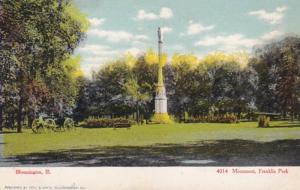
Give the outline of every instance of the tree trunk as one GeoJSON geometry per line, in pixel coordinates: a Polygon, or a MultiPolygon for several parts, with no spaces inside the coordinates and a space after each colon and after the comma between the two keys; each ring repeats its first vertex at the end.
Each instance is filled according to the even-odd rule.
{"type": "Polygon", "coordinates": [[[139,126],[140,122],[139,120],[140,118],[139,107],[137,103],[136,107],[137,111],[137,115],[136,120],[137,118],[137,123],[139,126]]]}
{"type": "Polygon", "coordinates": [[[296,108],[296,101],[298,100],[293,99],[292,106],[292,114],[293,122],[295,120],[296,116],[296,111],[297,113],[296,108]]]}
{"type": "MultiPolygon", "coordinates": [[[[3,104],[2,100],[1,99],[0,101],[1,101],[0,104],[0,132],[2,132],[3,128],[3,124],[2,126],[3,120],[3,104]]],[[[2,96],[3,92],[3,86],[4,85],[0,84],[0,98],[2,99],[3,98],[3,94],[2,96]]]]}
{"type": "Polygon", "coordinates": [[[24,104],[24,83],[23,78],[24,77],[20,76],[21,81],[19,82],[21,82],[19,94],[20,99],[19,102],[18,108],[17,123],[17,132],[20,133],[22,132],[22,124],[23,112],[22,112],[24,104]]]}
{"type": "Polygon", "coordinates": [[[141,115],[141,123],[143,126],[144,122],[144,111],[141,115]]]}
{"type": "Polygon", "coordinates": [[[33,116],[29,115],[28,118],[28,126],[31,130],[33,122],[34,118],[33,116]]]}
{"type": "Polygon", "coordinates": [[[17,132],[20,133],[22,132],[22,116],[23,102],[23,98],[21,97],[19,101],[18,111],[17,120],[17,132]]]}
{"type": "Polygon", "coordinates": [[[3,124],[2,126],[3,120],[3,107],[4,106],[0,105],[0,132],[2,132],[3,128],[3,124]]]}
{"type": "Polygon", "coordinates": [[[13,122],[14,124],[14,114],[10,113],[9,112],[8,117],[7,121],[8,119],[7,126],[6,127],[10,129],[13,129],[14,127],[13,122]]]}

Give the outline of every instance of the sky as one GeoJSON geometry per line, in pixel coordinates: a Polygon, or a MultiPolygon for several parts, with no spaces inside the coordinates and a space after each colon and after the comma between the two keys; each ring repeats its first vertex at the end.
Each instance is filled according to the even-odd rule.
{"type": "Polygon", "coordinates": [[[86,38],[74,53],[81,56],[81,67],[87,77],[95,70],[105,63],[123,56],[128,53],[138,56],[149,49],[157,50],[157,28],[161,26],[163,33],[163,51],[167,53],[170,58],[174,53],[193,54],[200,58],[212,52],[221,51],[228,53],[239,51],[247,51],[250,53],[254,48],[267,42],[284,36],[290,34],[300,34],[300,0],[75,0],[76,4],[82,12],[86,14],[89,20],[91,25],[87,33],[86,38]]]}

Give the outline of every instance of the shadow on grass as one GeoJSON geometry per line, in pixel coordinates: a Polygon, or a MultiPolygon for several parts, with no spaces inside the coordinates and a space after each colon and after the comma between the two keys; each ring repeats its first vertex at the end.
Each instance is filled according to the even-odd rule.
{"type": "Polygon", "coordinates": [[[4,131],[0,132],[0,134],[14,134],[18,132],[15,131],[4,131]]]}
{"type": "MultiPolygon", "coordinates": [[[[80,149],[53,151],[45,153],[35,153],[11,158],[11,163],[18,163],[24,166],[28,165],[39,166],[279,166],[300,166],[300,139],[296,140],[284,140],[269,142],[260,142],[241,140],[232,140],[208,141],[185,145],[175,145],[165,144],[143,147],[93,147],[85,149],[80,149]]],[[[7,166],[13,166],[9,164],[7,161],[7,166]]]]}
{"type": "Polygon", "coordinates": [[[289,122],[285,125],[271,126],[267,128],[291,128],[300,127],[300,123],[298,122],[295,123],[289,122]]]}

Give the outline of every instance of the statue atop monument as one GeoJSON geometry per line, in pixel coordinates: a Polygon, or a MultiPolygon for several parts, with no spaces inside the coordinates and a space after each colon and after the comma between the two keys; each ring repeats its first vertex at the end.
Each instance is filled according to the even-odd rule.
{"type": "Polygon", "coordinates": [[[158,42],[161,43],[162,43],[162,36],[160,26],[158,29],[158,42]]]}

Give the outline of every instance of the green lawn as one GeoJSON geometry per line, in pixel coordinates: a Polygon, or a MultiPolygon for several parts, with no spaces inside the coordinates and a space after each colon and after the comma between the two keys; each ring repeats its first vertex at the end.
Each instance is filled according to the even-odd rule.
{"type": "Polygon", "coordinates": [[[224,140],[237,139],[259,141],[269,141],[285,139],[300,139],[300,123],[291,123],[286,121],[278,122],[280,121],[271,122],[271,128],[258,128],[256,122],[246,122],[235,124],[213,124],[209,123],[197,124],[183,124],[161,125],[152,125],[134,126],[130,129],[113,129],[109,128],[103,129],[90,129],[78,128],[74,131],[66,132],[56,132],[41,134],[33,134],[31,130],[24,130],[24,132],[20,134],[16,133],[10,133],[6,131],[4,138],[5,147],[4,152],[5,156],[23,155],[29,153],[44,152],[56,150],[69,149],[88,148],[106,146],[146,146],[158,144],[187,144],[199,141],[212,140],[224,140]]]}

